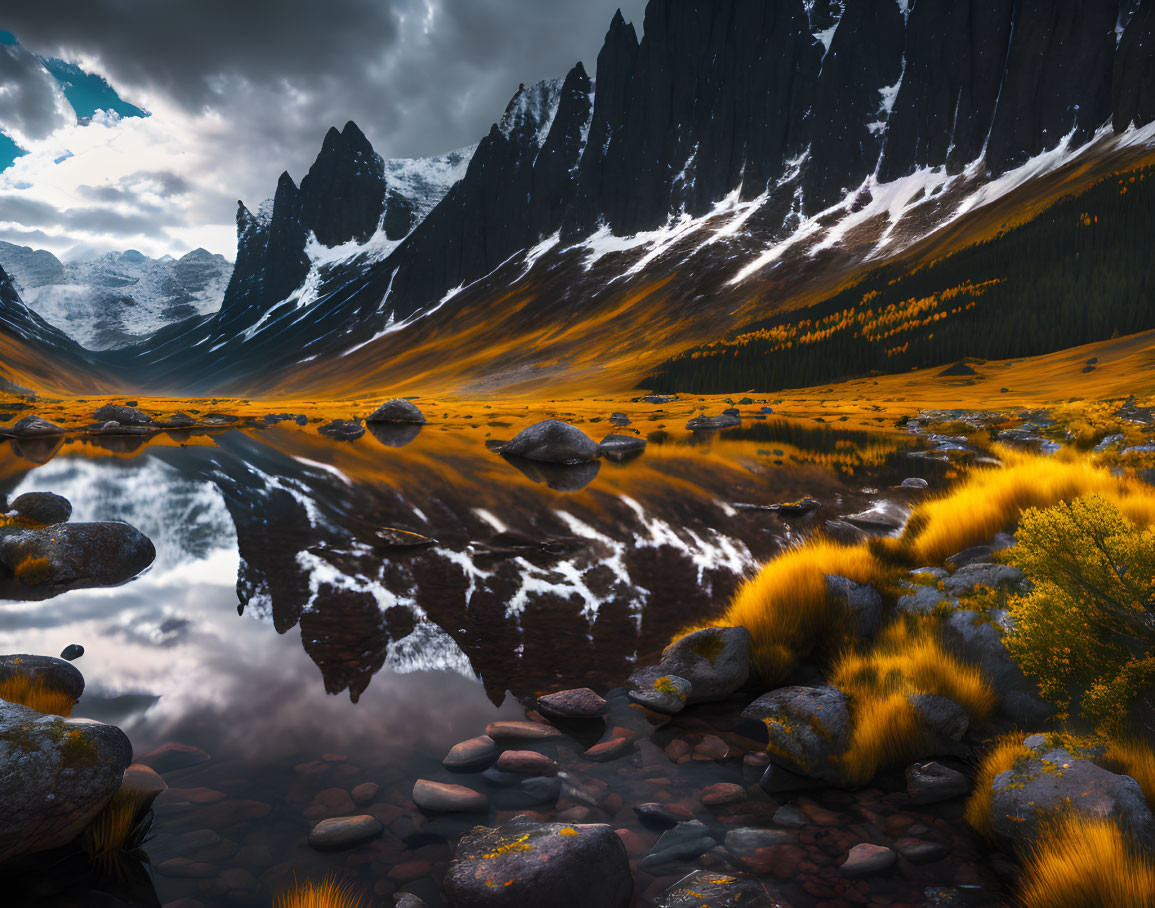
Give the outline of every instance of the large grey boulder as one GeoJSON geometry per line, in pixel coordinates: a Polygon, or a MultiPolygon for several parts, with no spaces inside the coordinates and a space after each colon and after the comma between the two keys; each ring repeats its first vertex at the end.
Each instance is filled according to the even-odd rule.
{"type": "Polygon", "coordinates": [[[1141,848],[1155,848],[1155,819],[1139,784],[1131,777],[1111,772],[1095,764],[1088,754],[1075,754],[1063,747],[1050,747],[1044,735],[1034,735],[1023,741],[1032,751],[1030,758],[997,775],[992,784],[992,826],[996,836],[1003,842],[1015,847],[1033,843],[1046,823],[1060,813],[1069,810],[1112,821],[1141,848]]]}
{"type": "Polygon", "coordinates": [[[0,435],[12,436],[19,438],[32,438],[65,435],[67,430],[36,416],[28,416],[21,419],[9,428],[0,426],[0,435]]]}
{"type": "Polygon", "coordinates": [[[759,723],[765,728],[769,740],[767,751],[772,763],[800,776],[838,786],[846,784],[844,774],[835,759],[849,745],[852,728],[848,697],[834,686],[825,685],[818,687],[793,686],[779,689],[759,697],[742,712],[742,719],[746,724],[759,723]]]}
{"type": "Polygon", "coordinates": [[[0,682],[4,682],[15,676],[22,676],[32,681],[41,683],[46,690],[61,692],[75,700],[79,700],[85,688],[85,681],[80,671],[69,662],[61,658],[26,654],[0,655],[0,682]]]}
{"type": "Polygon", "coordinates": [[[120,585],[149,567],[155,559],[155,548],[149,539],[133,527],[123,522],[69,524],[45,529],[0,531],[0,580],[0,598],[39,600],[50,598],[68,590],[120,585]]]}
{"type": "Polygon", "coordinates": [[[392,399],[382,404],[365,420],[369,423],[394,423],[423,425],[427,421],[419,408],[410,401],[402,399],[392,399]]]}
{"type": "Polygon", "coordinates": [[[503,455],[548,463],[569,464],[594,460],[598,455],[598,445],[582,431],[574,426],[557,420],[548,420],[534,424],[523,430],[511,441],[501,447],[500,451],[503,455]]]}
{"type": "Polygon", "coordinates": [[[1004,590],[1018,593],[1021,589],[1026,576],[1019,569],[1009,565],[982,562],[966,564],[942,580],[948,595],[955,598],[981,585],[996,590],[1004,590]]]}
{"type": "Polygon", "coordinates": [[[70,518],[72,511],[72,504],[64,497],[49,492],[29,492],[21,495],[9,504],[10,511],[24,518],[46,526],[64,523],[70,518]]]}
{"type": "Polygon", "coordinates": [[[153,419],[138,409],[122,405],[106,404],[94,412],[93,417],[101,422],[113,421],[124,426],[150,426],[154,425],[153,419]]]}
{"type": "Polygon", "coordinates": [[[825,575],[828,601],[845,610],[850,617],[853,629],[857,636],[866,638],[873,637],[880,627],[883,614],[883,602],[881,594],[872,585],[859,583],[838,575],[825,575]]]}
{"type": "Polygon", "coordinates": [[[0,700],[0,864],[20,855],[32,854],[65,845],[73,840],[119,788],[126,769],[131,764],[132,748],[125,734],[116,727],[90,721],[47,716],[16,704],[0,700]]]}
{"type": "Polygon", "coordinates": [[[673,675],[689,681],[691,688],[686,702],[695,703],[724,699],[743,687],[748,679],[750,670],[749,655],[751,640],[749,632],[743,627],[713,627],[703,629],[684,636],[668,646],[660,658],[659,667],[663,674],[673,675]]]}
{"type": "MultiPolygon", "coordinates": [[[[1054,713],[1053,707],[1038,696],[1035,685],[1028,680],[1020,668],[1012,659],[1003,641],[1003,628],[977,612],[962,609],[952,614],[945,626],[946,635],[957,651],[964,659],[980,667],[984,676],[999,695],[998,711],[1006,718],[1022,727],[1039,726],[1054,713]]],[[[972,567],[990,567],[993,565],[975,565],[972,567]]]]}
{"type": "Polygon", "coordinates": [[[461,839],[444,881],[444,891],[452,908],[523,908],[542,905],[551,908],[627,908],[632,900],[634,884],[625,847],[610,825],[580,825],[544,824],[520,817],[497,829],[477,827],[461,839]]]}

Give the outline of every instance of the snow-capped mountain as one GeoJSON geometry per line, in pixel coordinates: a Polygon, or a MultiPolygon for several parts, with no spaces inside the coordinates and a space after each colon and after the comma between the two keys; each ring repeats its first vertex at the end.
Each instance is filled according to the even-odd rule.
{"type": "Polygon", "coordinates": [[[17,286],[27,306],[89,350],[104,350],[136,342],[170,324],[218,311],[233,265],[223,257],[199,248],[179,258],[151,259],[134,250],[106,254],[92,261],[64,263],[47,251],[0,242],[0,262],[17,286]]]}
{"type": "Polygon", "coordinates": [[[763,4],[732,0],[650,0],[642,40],[620,14],[614,16],[597,60],[596,84],[579,62],[562,80],[521,88],[471,155],[461,154],[423,199],[444,195],[421,218],[391,196],[406,180],[378,156],[355,124],[331,132],[301,185],[284,173],[270,205],[238,209],[238,262],[220,311],[107,356],[104,361],[133,381],[197,390],[283,385],[289,377],[311,389],[357,380],[392,387],[412,376],[468,369],[472,386],[489,387],[587,374],[619,355],[636,369],[802,299],[814,301],[872,265],[926,244],[964,242],[970,227],[1041,210],[1062,192],[1144,159],[1155,145],[1155,0],[1074,3],[1059,0],[788,0],[763,4]]]}

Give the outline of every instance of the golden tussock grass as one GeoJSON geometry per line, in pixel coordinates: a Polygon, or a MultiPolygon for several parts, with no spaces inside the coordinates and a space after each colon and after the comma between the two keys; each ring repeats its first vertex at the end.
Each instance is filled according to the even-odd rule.
{"type": "Polygon", "coordinates": [[[1119,828],[1111,821],[1069,812],[1045,832],[1026,858],[1023,877],[1017,903],[1024,908],[1091,908],[1097,906],[1116,908],[1151,908],[1155,903],[1155,863],[1139,854],[1129,845],[1119,828]]]}
{"type": "Polygon", "coordinates": [[[25,706],[44,714],[68,717],[77,702],[65,692],[48,688],[42,681],[18,674],[14,674],[0,681],[0,699],[25,706]]]}
{"type": "Polygon", "coordinates": [[[119,855],[138,846],[142,843],[134,840],[140,817],[145,805],[144,796],[135,791],[119,789],[82,833],[82,844],[93,862],[110,869],[116,865],[119,855]]]}
{"type": "Polygon", "coordinates": [[[327,877],[320,883],[315,883],[310,880],[300,883],[295,883],[292,889],[278,897],[274,903],[274,908],[361,908],[365,904],[351,882],[338,882],[335,878],[327,877]]]}
{"type": "Polygon", "coordinates": [[[870,780],[879,770],[918,758],[924,750],[926,731],[908,697],[919,694],[931,694],[946,697],[961,705],[973,721],[981,721],[991,714],[998,697],[977,668],[962,661],[944,648],[933,618],[899,620],[881,631],[873,645],[847,650],[836,661],[829,676],[830,683],[851,697],[853,717],[851,744],[838,759],[847,778],[860,785],[870,780]]]}
{"type": "Polygon", "coordinates": [[[1013,530],[1024,508],[1042,508],[1095,493],[1115,503],[1128,518],[1143,525],[1155,524],[1155,493],[1134,481],[1121,479],[1081,459],[1039,456],[1001,447],[996,450],[1003,463],[1001,467],[976,470],[954,489],[920,504],[912,514],[907,529],[900,539],[875,540],[871,547],[877,556],[913,566],[942,564],[949,557],[969,547],[990,541],[998,532],[1013,530]]]}
{"type": "Polygon", "coordinates": [[[1155,748],[1144,742],[1135,740],[1110,741],[1102,761],[1107,769],[1133,777],[1139,784],[1149,804],[1155,809],[1155,748]]]}
{"type": "Polygon", "coordinates": [[[1025,735],[1021,732],[1012,732],[995,740],[983,756],[975,776],[974,788],[965,805],[965,818],[972,828],[987,839],[993,838],[992,811],[993,781],[999,774],[1012,768],[1019,759],[1029,756],[1031,751],[1022,744],[1025,735]]]}
{"type": "Polygon", "coordinates": [[[720,624],[745,627],[752,635],[752,662],[765,682],[776,683],[785,680],[803,658],[809,655],[821,644],[836,644],[848,627],[844,616],[828,603],[825,575],[841,575],[857,582],[886,585],[893,577],[865,548],[841,546],[824,539],[819,539],[789,550],[766,564],[758,574],[742,585],[724,614],[720,624]]]}

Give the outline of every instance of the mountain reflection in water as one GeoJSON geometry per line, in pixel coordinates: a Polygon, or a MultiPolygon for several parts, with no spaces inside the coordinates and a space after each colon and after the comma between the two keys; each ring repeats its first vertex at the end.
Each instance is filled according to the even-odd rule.
{"type": "MultiPolygon", "coordinates": [[[[766,425],[749,437],[671,438],[625,464],[606,462],[572,493],[545,471],[523,473],[471,437],[429,429],[338,444],[294,428],[226,432],[206,444],[153,443],[117,453],[68,440],[34,461],[8,445],[0,447],[0,493],[51,490],[72,500],[75,520],[125,519],[150,536],[159,552],[152,570],[121,588],[70,592],[48,602],[0,604],[0,652],[58,653],[71,642],[87,648],[79,664],[89,686],[75,713],[122,726],[140,755],[170,740],[200,747],[214,757],[199,784],[271,808],[251,821],[268,849],[301,868],[328,866],[303,846],[300,809],[287,804],[302,766],[337,754],[347,770],[405,788],[418,774],[436,778],[444,751],[497,717],[524,718],[518,698],[565,686],[618,686],[638,661],[652,658],[681,626],[717,614],[742,578],[783,546],[876,499],[863,486],[886,488],[936,464],[909,458],[896,438],[842,439],[827,429],[813,435],[766,425]],[[808,495],[824,506],[801,517],[787,518],[734,504],[765,505],[808,495]],[[390,545],[378,532],[383,526],[421,534],[437,542],[420,548],[390,545]]],[[[155,861],[197,822],[161,800],[155,861]]],[[[188,894],[183,882],[159,879],[162,901],[188,894]]]]}

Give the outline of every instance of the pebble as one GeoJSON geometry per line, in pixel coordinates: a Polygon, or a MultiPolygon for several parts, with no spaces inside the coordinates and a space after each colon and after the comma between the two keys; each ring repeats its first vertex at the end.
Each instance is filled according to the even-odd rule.
{"type": "Polygon", "coordinates": [[[321,821],[313,828],[308,837],[308,844],[316,850],[335,851],[349,849],[379,836],[384,830],[382,823],[374,817],[365,815],[332,818],[321,821]]]}
{"type": "Polygon", "coordinates": [[[671,828],[684,821],[688,821],[694,818],[692,812],[680,804],[664,804],[651,802],[635,805],[634,812],[643,824],[663,828],[671,828]]]}
{"type": "Polygon", "coordinates": [[[84,655],[85,649],[82,645],[76,644],[70,644],[63,649],[59,657],[68,661],[74,661],[84,655]]]}
{"type": "Polygon", "coordinates": [[[906,770],[907,787],[912,803],[921,805],[937,803],[968,794],[971,788],[971,782],[965,775],[937,762],[931,761],[913,764],[906,770]]]}
{"type": "Polygon", "coordinates": [[[380,787],[378,783],[370,782],[365,782],[354,787],[351,792],[351,797],[354,803],[358,806],[365,806],[373,802],[377,795],[380,787]]]}
{"type": "Polygon", "coordinates": [[[137,761],[147,765],[163,775],[169,772],[187,768],[207,762],[211,759],[210,755],[202,749],[192,746],[171,742],[165,744],[142,757],[137,761]]]}
{"type": "Polygon", "coordinates": [[[792,826],[804,826],[808,824],[809,820],[805,813],[795,806],[788,804],[779,808],[773,815],[773,821],[779,825],[792,826]]]}
{"type": "Polygon", "coordinates": [[[417,806],[426,811],[448,813],[464,813],[483,812],[488,809],[489,802],[486,796],[468,787],[420,779],[413,786],[412,799],[417,806]]]}
{"type": "Polygon", "coordinates": [[[557,763],[546,755],[533,751],[507,750],[498,757],[496,765],[497,769],[503,772],[540,776],[552,776],[557,774],[559,768],[557,763]]]}
{"type": "Polygon", "coordinates": [[[553,693],[538,699],[538,704],[543,713],[549,716],[566,719],[591,719],[601,717],[606,712],[606,700],[587,687],[553,693]]]}
{"type": "Polygon", "coordinates": [[[633,737],[618,737],[597,744],[584,751],[583,758],[595,762],[609,762],[624,756],[635,748],[633,737]]]}
{"type": "Polygon", "coordinates": [[[716,783],[704,789],[700,797],[701,803],[706,806],[716,808],[729,806],[746,801],[748,797],[746,790],[743,786],[732,783],[716,783]]]}
{"type": "Polygon", "coordinates": [[[520,721],[498,721],[487,724],[486,735],[496,742],[541,740],[564,737],[563,733],[552,726],[536,722],[520,721]]]}
{"type": "Polygon", "coordinates": [[[452,747],[442,762],[446,768],[455,771],[463,772],[484,770],[493,764],[497,759],[500,752],[493,738],[488,735],[483,735],[460,742],[452,747]]]}
{"type": "Polygon", "coordinates": [[[893,868],[897,861],[897,854],[889,848],[868,843],[860,843],[851,848],[846,860],[840,867],[842,873],[847,876],[856,877],[862,877],[878,875],[886,872],[893,868]]]}
{"type": "Polygon", "coordinates": [[[946,845],[936,842],[910,837],[897,839],[895,846],[896,850],[905,858],[915,864],[925,864],[940,860],[948,855],[951,850],[946,845]]]}

